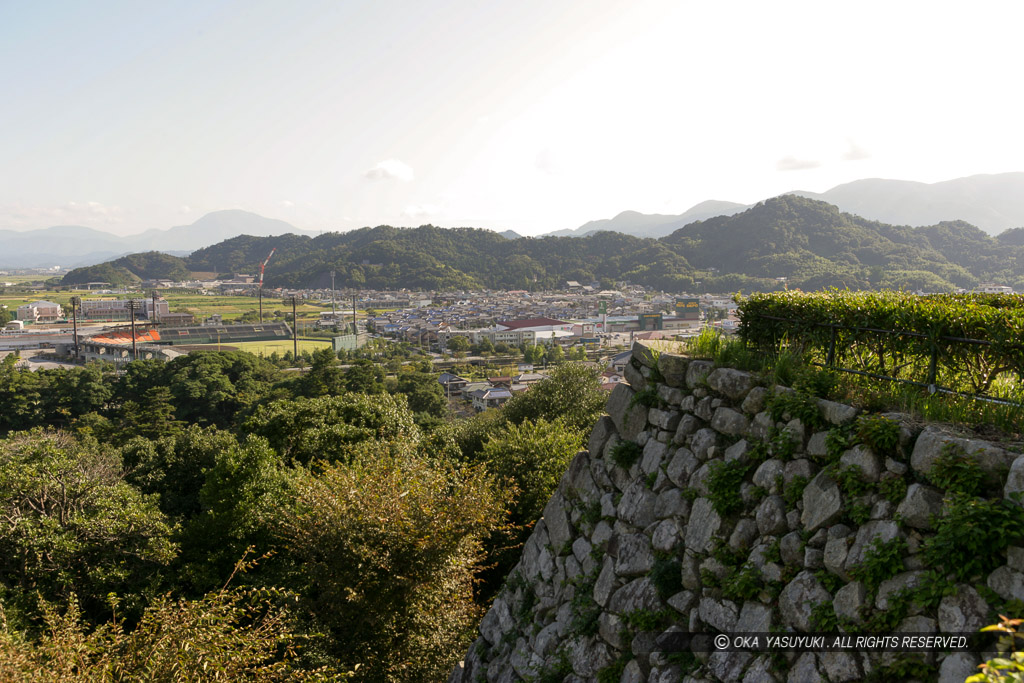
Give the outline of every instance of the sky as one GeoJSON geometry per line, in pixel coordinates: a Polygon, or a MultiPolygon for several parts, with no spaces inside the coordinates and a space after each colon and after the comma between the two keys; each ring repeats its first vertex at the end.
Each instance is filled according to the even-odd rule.
{"type": "Polygon", "coordinates": [[[211,210],[245,209],[307,230],[342,230],[375,225],[480,227],[535,235],[613,216],[625,210],[676,215],[707,199],[751,203],[792,190],[822,191],[852,180],[874,177],[933,182],[982,173],[1024,171],[1020,38],[1024,2],[999,2],[651,0],[177,0],[165,3],[103,0],[0,1],[0,230],[76,224],[123,234],[192,223],[211,210]]]}

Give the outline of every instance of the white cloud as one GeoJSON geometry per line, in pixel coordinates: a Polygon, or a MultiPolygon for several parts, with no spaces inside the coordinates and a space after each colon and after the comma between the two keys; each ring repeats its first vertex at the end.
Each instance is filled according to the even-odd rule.
{"type": "Polygon", "coordinates": [[[84,202],[70,201],[61,205],[53,206],[27,205],[19,203],[0,206],[0,227],[15,229],[34,229],[48,227],[59,224],[80,224],[89,227],[106,227],[117,226],[122,222],[124,213],[119,206],[109,206],[93,201],[84,202]]]}
{"type": "Polygon", "coordinates": [[[294,202],[293,202],[289,200],[283,200],[278,204],[283,208],[292,208],[295,206],[294,202]]]}
{"type": "Polygon", "coordinates": [[[854,161],[868,159],[873,155],[865,148],[858,144],[852,139],[848,139],[848,149],[843,155],[843,160],[848,161],[854,161]]]}
{"type": "Polygon", "coordinates": [[[397,159],[389,159],[380,162],[364,173],[365,177],[372,180],[397,180],[405,182],[411,182],[414,178],[414,172],[411,166],[397,159]]]}
{"type": "Polygon", "coordinates": [[[817,168],[821,166],[821,161],[806,159],[801,159],[791,156],[787,156],[777,161],[776,168],[779,171],[792,171],[807,170],[817,168]]]}
{"type": "Polygon", "coordinates": [[[425,219],[430,218],[438,214],[440,210],[439,206],[429,204],[408,205],[402,212],[403,216],[414,219],[425,219]]]}
{"type": "Polygon", "coordinates": [[[178,213],[183,214],[188,214],[192,212],[192,208],[190,206],[186,205],[181,205],[178,210],[178,213]]]}
{"type": "Polygon", "coordinates": [[[535,159],[535,167],[546,173],[551,174],[557,173],[559,169],[557,155],[552,152],[550,147],[541,150],[537,155],[535,159]]]}

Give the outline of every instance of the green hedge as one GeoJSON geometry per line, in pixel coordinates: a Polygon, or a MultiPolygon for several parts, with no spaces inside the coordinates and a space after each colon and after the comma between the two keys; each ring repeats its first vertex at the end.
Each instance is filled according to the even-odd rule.
{"type": "Polygon", "coordinates": [[[893,377],[930,382],[932,354],[936,359],[936,382],[947,387],[979,393],[989,392],[999,376],[1024,378],[1024,295],[966,294],[918,296],[901,292],[856,292],[831,290],[817,293],[783,292],[755,294],[740,303],[740,336],[749,344],[764,350],[796,345],[811,355],[813,359],[824,363],[834,342],[835,364],[893,377]],[[979,340],[987,344],[963,342],[958,339],[979,340]]]}

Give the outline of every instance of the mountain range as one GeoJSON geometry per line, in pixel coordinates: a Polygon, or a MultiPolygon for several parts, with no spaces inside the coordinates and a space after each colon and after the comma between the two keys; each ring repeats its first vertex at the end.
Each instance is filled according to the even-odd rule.
{"type": "MultiPolygon", "coordinates": [[[[1024,173],[1005,173],[990,175],[977,175],[930,184],[910,181],[879,179],[863,179],[839,185],[823,193],[817,193],[797,190],[787,193],[824,201],[837,207],[843,212],[894,225],[919,226],[933,225],[943,221],[962,220],[994,235],[1011,228],[1024,227],[1024,173]]],[[[633,211],[625,211],[610,219],[591,221],[576,229],[553,231],[548,235],[580,237],[602,230],[611,230],[641,237],[663,237],[692,222],[718,216],[733,215],[753,206],[731,202],[710,200],[703,202],[678,215],[644,214],[633,211]]]]}
{"type": "Polygon", "coordinates": [[[163,230],[153,229],[135,235],[120,236],[82,226],[59,226],[27,231],[0,230],[0,266],[9,268],[62,266],[73,267],[92,265],[133,253],[159,251],[178,256],[184,256],[196,250],[242,234],[265,236],[289,233],[310,235],[319,233],[301,230],[284,221],[264,217],[257,214],[239,210],[223,210],[207,214],[193,223],[163,230]]]}
{"type": "MultiPolygon", "coordinates": [[[[892,225],[913,226],[935,225],[944,221],[963,220],[991,235],[1024,225],[1024,172],[991,175],[978,175],[930,184],[900,180],[866,179],[840,185],[822,193],[799,191],[788,193],[828,202],[844,212],[892,225]]],[[[319,232],[301,230],[283,221],[271,219],[241,210],[227,210],[210,213],[191,224],[124,237],[81,226],[59,226],[29,231],[0,230],[0,267],[72,267],[96,264],[129,254],[152,251],[183,255],[239,235],[264,236],[287,234],[315,235],[319,232]]],[[[639,237],[658,238],[666,236],[687,225],[719,216],[731,216],[747,210],[751,205],[709,199],[678,215],[646,214],[627,210],[612,218],[591,221],[575,229],[554,231],[546,237],[581,237],[603,231],[612,231],[639,237]]],[[[498,234],[508,239],[521,237],[510,229],[498,234]]]]}
{"type": "Polygon", "coordinates": [[[766,200],[739,213],[692,222],[661,238],[638,237],[608,230],[580,237],[523,237],[511,240],[491,230],[464,228],[397,228],[386,226],[310,236],[290,234],[271,237],[239,236],[196,251],[184,259],[153,252],[71,271],[62,280],[63,286],[95,281],[126,283],[147,279],[180,279],[185,272],[255,272],[272,247],[277,250],[266,270],[266,285],[271,288],[326,289],[334,271],[338,288],[457,290],[478,289],[554,289],[571,280],[613,287],[621,280],[667,291],[764,291],[785,287],[816,289],[833,286],[860,289],[879,288],[936,291],[975,287],[982,281],[996,281],[1024,290],[1024,228],[1010,229],[995,237],[961,220],[920,227],[896,226],[845,213],[824,202],[792,194],[766,200]]]}

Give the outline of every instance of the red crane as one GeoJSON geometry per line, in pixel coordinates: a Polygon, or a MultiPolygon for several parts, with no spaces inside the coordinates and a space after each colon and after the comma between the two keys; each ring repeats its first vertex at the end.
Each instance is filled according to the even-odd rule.
{"type": "Polygon", "coordinates": [[[262,292],[265,267],[273,255],[276,250],[275,246],[271,251],[260,267],[260,271],[258,288],[259,302],[259,320],[262,325],[263,320],[262,299],[262,292]]]}
{"type": "Polygon", "coordinates": [[[265,268],[267,264],[273,255],[276,250],[276,247],[271,249],[271,251],[265,260],[260,267],[260,272],[259,287],[262,288],[265,268]]]}

